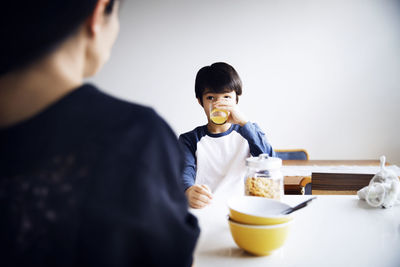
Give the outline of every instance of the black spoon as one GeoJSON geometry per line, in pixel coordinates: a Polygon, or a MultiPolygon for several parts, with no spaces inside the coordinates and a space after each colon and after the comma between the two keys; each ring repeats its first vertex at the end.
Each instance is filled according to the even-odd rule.
{"type": "Polygon", "coordinates": [[[317,198],[318,197],[313,197],[309,199],[303,202],[302,202],[294,207],[291,207],[281,212],[281,214],[285,214],[286,215],[291,213],[299,209],[306,207],[308,204],[308,203],[317,198]]]}

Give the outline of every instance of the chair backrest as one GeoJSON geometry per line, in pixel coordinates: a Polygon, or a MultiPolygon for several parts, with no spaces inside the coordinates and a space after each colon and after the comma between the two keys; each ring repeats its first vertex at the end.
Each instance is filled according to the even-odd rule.
{"type": "Polygon", "coordinates": [[[275,149],[276,157],[283,159],[281,160],[308,160],[309,158],[307,151],[304,149],[277,149],[276,151],[275,149]]]}
{"type": "Polygon", "coordinates": [[[311,182],[311,187],[312,195],[321,195],[325,194],[330,195],[352,195],[357,194],[357,191],[366,186],[369,185],[370,180],[373,178],[374,174],[365,174],[343,173],[312,173],[311,182]]]}

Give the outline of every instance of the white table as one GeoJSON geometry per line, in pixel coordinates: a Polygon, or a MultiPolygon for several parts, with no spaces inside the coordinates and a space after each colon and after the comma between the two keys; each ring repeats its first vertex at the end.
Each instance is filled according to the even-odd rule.
{"type": "MultiPolygon", "coordinates": [[[[294,213],[294,220],[286,244],[270,256],[260,257],[250,255],[237,247],[231,236],[227,220],[228,210],[223,200],[216,201],[205,209],[190,211],[198,217],[201,230],[200,237],[194,255],[194,267],[228,266],[230,267],[239,266],[343,266],[400,267],[400,206],[395,206],[390,209],[377,209],[368,206],[365,201],[360,201],[357,196],[326,196],[318,196],[309,206],[294,213]]],[[[282,201],[293,206],[298,203],[307,199],[312,196],[298,195],[286,195],[282,201]]]]}

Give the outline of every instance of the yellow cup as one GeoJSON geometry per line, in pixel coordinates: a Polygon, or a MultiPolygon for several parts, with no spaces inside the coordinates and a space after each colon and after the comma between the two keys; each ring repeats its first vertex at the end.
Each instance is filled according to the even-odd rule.
{"type": "Polygon", "coordinates": [[[227,121],[229,114],[227,111],[221,109],[215,108],[211,110],[210,115],[210,120],[214,123],[220,125],[224,124],[227,121]]]}

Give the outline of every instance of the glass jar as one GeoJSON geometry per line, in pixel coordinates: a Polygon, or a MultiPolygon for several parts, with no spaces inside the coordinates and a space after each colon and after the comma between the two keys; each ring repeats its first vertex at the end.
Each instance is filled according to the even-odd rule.
{"type": "Polygon", "coordinates": [[[251,157],[246,159],[247,172],[245,178],[245,195],[252,196],[256,196],[269,198],[279,200],[283,197],[284,193],[284,185],[283,176],[281,172],[282,161],[280,158],[270,157],[266,154],[261,154],[257,157],[251,157]]]}

